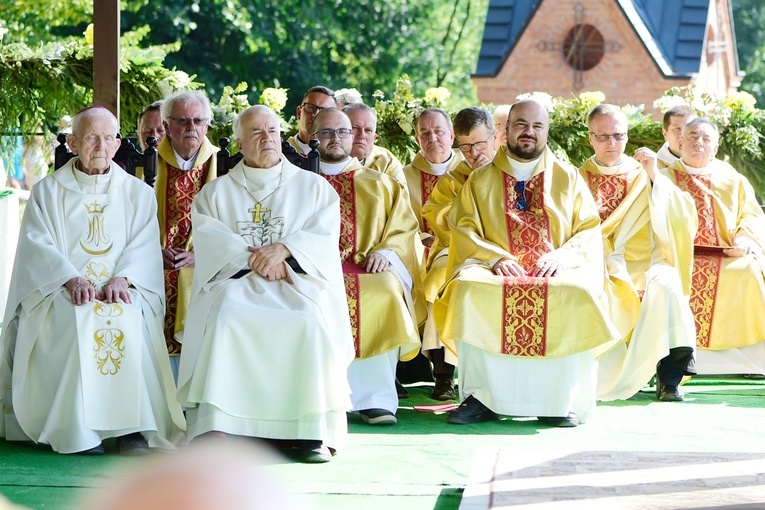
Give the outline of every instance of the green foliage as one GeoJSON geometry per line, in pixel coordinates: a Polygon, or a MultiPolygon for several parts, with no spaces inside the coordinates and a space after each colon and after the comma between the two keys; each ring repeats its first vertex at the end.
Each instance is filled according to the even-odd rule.
{"type": "MultiPolygon", "coordinates": [[[[20,43],[7,44],[0,49],[0,89],[4,91],[0,96],[0,134],[35,133],[41,127],[47,131],[56,131],[59,118],[65,115],[72,115],[93,102],[93,48],[87,32],[85,37],[63,43],[49,43],[33,47],[20,43]]],[[[143,107],[173,90],[184,87],[191,88],[199,86],[184,72],[165,68],[162,64],[167,51],[175,49],[177,45],[160,46],[141,48],[127,44],[133,41],[140,41],[141,32],[133,34],[128,33],[123,39],[121,60],[121,130],[125,135],[134,132],[137,115],[143,107]]],[[[0,147],[7,151],[9,147],[0,147]]]]}
{"type": "Polygon", "coordinates": [[[285,87],[292,91],[286,111],[294,111],[304,90],[319,83],[333,88],[354,87],[370,102],[374,91],[381,89],[388,93],[398,77],[405,73],[410,76],[414,89],[421,93],[431,86],[448,86],[462,105],[475,104],[475,91],[468,77],[475,67],[488,0],[425,0],[414,2],[407,0],[319,0],[308,3],[296,0],[268,1],[221,0],[148,2],[143,0],[126,0],[122,18],[124,27],[147,25],[152,27],[150,43],[155,44],[182,41],[181,51],[168,56],[167,63],[196,74],[212,97],[217,97],[226,85],[247,81],[251,86],[246,94],[253,103],[266,87],[285,87]]]}
{"type": "Polygon", "coordinates": [[[741,89],[750,92],[761,106],[765,106],[765,3],[760,0],[732,0],[733,15],[736,31],[736,40],[741,70],[746,73],[741,85],[741,89]]]}

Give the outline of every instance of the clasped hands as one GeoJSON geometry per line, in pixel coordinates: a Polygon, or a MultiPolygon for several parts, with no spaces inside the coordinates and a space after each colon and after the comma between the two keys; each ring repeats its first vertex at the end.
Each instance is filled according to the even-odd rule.
{"type": "Polygon", "coordinates": [[[64,285],[70,293],[71,299],[74,305],[79,306],[94,301],[99,300],[108,303],[113,303],[120,302],[131,304],[132,300],[127,279],[123,277],[115,277],[106,282],[100,294],[90,280],[79,276],[70,279],[64,285]]]}
{"type": "Polygon", "coordinates": [[[287,271],[286,259],[292,255],[287,247],[281,243],[277,243],[261,247],[256,247],[248,246],[248,250],[251,254],[248,259],[248,266],[253,272],[270,281],[274,281],[284,279],[289,283],[293,283],[287,271]]]}
{"type": "Polygon", "coordinates": [[[513,277],[551,277],[556,276],[563,267],[561,264],[555,261],[542,259],[538,260],[535,266],[528,272],[517,262],[509,258],[502,258],[493,265],[492,272],[500,276],[513,277]]]}
{"type": "Polygon", "coordinates": [[[194,267],[195,263],[195,257],[193,251],[187,251],[177,248],[162,249],[163,265],[165,270],[179,269],[183,267],[194,267]]]}

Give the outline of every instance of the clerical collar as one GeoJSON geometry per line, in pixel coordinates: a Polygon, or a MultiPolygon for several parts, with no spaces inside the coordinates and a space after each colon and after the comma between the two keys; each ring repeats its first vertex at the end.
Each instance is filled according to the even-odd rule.
{"type": "Polygon", "coordinates": [[[605,175],[616,175],[622,173],[622,169],[621,169],[623,162],[623,158],[616,165],[610,166],[605,166],[598,162],[594,155],[591,159],[594,164],[598,170],[600,174],[605,175]]]}
{"type": "Polygon", "coordinates": [[[330,163],[322,161],[320,163],[320,169],[323,174],[328,175],[337,175],[341,173],[348,165],[351,161],[353,159],[349,157],[345,160],[341,162],[337,163],[330,163]]]}
{"type": "Polygon", "coordinates": [[[83,193],[94,194],[103,194],[107,192],[112,173],[108,171],[103,174],[87,174],[77,169],[73,169],[73,174],[75,179],[78,184],[80,189],[83,193]]]}
{"type": "Polygon", "coordinates": [[[508,152],[506,152],[507,157],[515,178],[521,181],[527,181],[531,176],[534,170],[541,158],[541,156],[531,161],[523,162],[516,159],[508,152]]]}
{"type": "Polygon", "coordinates": [[[294,138],[301,152],[306,155],[310,152],[311,148],[310,147],[307,143],[303,143],[300,139],[298,135],[296,134],[294,138]]]}
{"type": "Polygon", "coordinates": [[[453,151],[450,151],[450,155],[448,159],[441,163],[435,163],[431,162],[425,158],[429,166],[432,173],[439,176],[445,174],[454,155],[453,151]]]}
{"type": "Polygon", "coordinates": [[[179,168],[183,171],[189,171],[194,167],[194,163],[199,151],[193,154],[190,159],[186,160],[181,157],[173,147],[173,152],[176,159],[179,164],[179,168]]]}
{"type": "Polygon", "coordinates": [[[676,161],[680,159],[680,158],[674,155],[669,148],[668,142],[665,142],[662,146],[657,153],[657,158],[662,161],[668,165],[672,164],[676,161]]]}
{"type": "Polygon", "coordinates": [[[694,167],[690,166],[681,159],[680,160],[686,170],[687,173],[693,175],[700,175],[706,173],[709,165],[705,165],[704,167],[694,167]]]}
{"type": "Polygon", "coordinates": [[[282,159],[275,165],[268,168],[257,168],[244,165],[243,166],[246,179],[247,179],[253,182],[265,182],[278,177],[282,170],[282,159]]]}

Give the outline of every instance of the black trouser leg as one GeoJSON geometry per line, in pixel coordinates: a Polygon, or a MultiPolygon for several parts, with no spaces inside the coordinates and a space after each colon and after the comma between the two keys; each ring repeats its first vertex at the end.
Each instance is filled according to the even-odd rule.
{"type": "Polygon", "coordinates": [[[436,379],[452,379],[454,375],[455,367],[445,361],[445,352],[443,347],[439,349],[429,351],[431,361],[433,365],[433,372],[436,379]]]}
{"type": "Polygon", "coordinates": [[[657,374],[664,385],[675,386],[679,385],[684,375],[695,375],[695,361],[693,355],[693,349],[689,347],[677,347],[670,350],[669,355],[662,359],[657,366],[657,374]]]}

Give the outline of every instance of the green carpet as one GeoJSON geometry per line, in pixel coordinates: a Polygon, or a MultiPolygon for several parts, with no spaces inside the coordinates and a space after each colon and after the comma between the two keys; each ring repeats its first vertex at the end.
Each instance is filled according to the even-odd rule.
{"type": "MultiPolygon", "coordinates": [[[[397,426],[372,428],[352,416],[349,420],[349,444],[327,465],[283,463],[264,467],[266,471],[283,482],[293,491],[308,495],[318,508],[338,510],[349,509],[457,509],[477,452],[482,449],[602,451],[705,452],[765,452],[765,381],[731,377],[697,377],[684,386],[687,401],[679,403],[659,403],[648,388],[628,400],[600,404],[588,423],[573,429],[549,429],[532,418],[505,418],[498,422],[461,426],[447,425],[444,415],[413,411],[413,404],[435,404],[428,398],[429,386],[410,387],[411,398],[401,401],[397,426]]],[[[112,452],[100,458],[58,455],[41,446],[0,441],[0,492],[15,503],[36,509],[75,509],[75,502],[87,492],[119,481],[121,468],[136,460],[122,458],[112,452]]]]}

